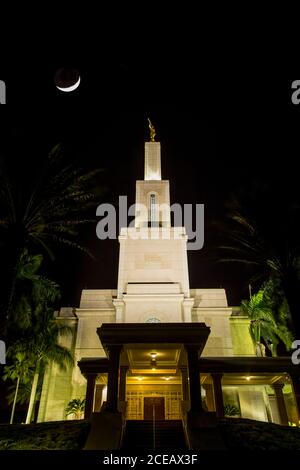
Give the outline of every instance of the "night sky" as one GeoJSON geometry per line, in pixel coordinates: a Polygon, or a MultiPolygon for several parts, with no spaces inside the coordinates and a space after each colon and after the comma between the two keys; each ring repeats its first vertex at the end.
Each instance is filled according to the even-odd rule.
{"type": "MultiPolygon", "coordinates": [[[[98,42],[87,48],[68,45],[64,47],[52,46],[39,55],[21,44],[1,63],[0,78],[7,84],[7,106],[1,106],[0,153],[12,168],[15,177],[22,179],[24,174],[38,172],[39,165],[54,144],[61,142],[68,159],[88,168],[103,168],[98,184],[105,187],[105,194],[100,202],[116,202],[119,195],[129,195],[129,202],[134,203],[135,179],[143,179],[143,155],[144,141],[148,139],[147,116],[151,118],[157,130],[157,137],[162,147],[162,177],[170,180],[171,203],[205,203],[205,245],[203,250],[189,253],[190,287],[226,287],[229,304],[237,304],[247,296],[247,272],[239,267],[215,263],[219,238],[218,224],[224,216],[226,203],[232,194],[248,193],[263,185],[270,185],[285,197],[288,191],[298,193],[299,179],[297,170],[300,148],[300,108],[291,103],[291,80],[262,75],[250,63],[237,61],[235,56],[230,56],[217,67],[209,68],[211,57],[200,48],[198,52],[178,49],[175,43],[158,47],[150,41],[144,45],[142,54],[136,44],[120,41],[116,46],[104,49],[98,42]],[[69,94],[60,92],[54,87],[53,78],[57,68],[71,66],[78,68],[82,78],[81,87],[69,94]]],[[[63,292],[62,305],[78,305],[81,288],[116,288],[118,264],[118,241],[99,241],[95,236],[96,219],[95,224],[83,234],[84,241],[93,251],[96,260],[72,253],[61,252],[52,266],[49,262],[49,274],[61,284],[63,292]]]]}

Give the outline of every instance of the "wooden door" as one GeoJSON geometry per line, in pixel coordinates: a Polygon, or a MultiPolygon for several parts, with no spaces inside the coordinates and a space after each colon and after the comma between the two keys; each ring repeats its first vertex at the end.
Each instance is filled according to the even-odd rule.
{"type": "Polygon", "coordinates": [[[144,397],[144,420],[152,420],[155,412],[155,420],[165,420],[165,406],[164,397],[144,397]]]}

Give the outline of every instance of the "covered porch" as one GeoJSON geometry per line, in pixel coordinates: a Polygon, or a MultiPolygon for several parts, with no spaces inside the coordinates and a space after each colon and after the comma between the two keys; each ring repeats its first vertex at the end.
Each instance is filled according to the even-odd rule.
{"type": "Polygon", "coordinates": [[[126,412],[127,419],[144,419],[148,404],[162,402],[164,409],[160,416],[164,419],[179,419],[181,415],[181,402],[189,403],[191,409],[202,410],[201,393],[197,363],[208,337],[210,330],[205,324],[184,324],[170,323],[165,324],[104,324],[98,330],[99,337],[108,357],[103,359],[83,358],[78,364],[82,373],[87,378],[87,385],[85,417],[89,417],[92,411],[96,411],[94,404],[98,404],[97,411],[99,411],[99,401],[102,405],[101,409],[112,412],[126,412]],[[105,395],[101,400],[95,394],[100,375],[105,395]]]}
{"type": "Polygon", "coordinates": [[[119,427],[124,427],[125,420],[134,420],[153,419],[153,412],[159,420],[176,420],[181,419],[187,424],[191,418],[197,416],[197,422],[205,423],[208,417],[221,417],[225,415],[245,417],[287,425],[292,422],[298,424],[299,420],[300,398],[299,366],[293,365],[290,358],[242,357],[200,357],[211,329],[202,323],[167,323],[163,324],[103,324],[97,331],[108,358],[83,358],[78,364],[82,373],[87,379],[85,418],[106,413],[119,417],[119,427]]]}

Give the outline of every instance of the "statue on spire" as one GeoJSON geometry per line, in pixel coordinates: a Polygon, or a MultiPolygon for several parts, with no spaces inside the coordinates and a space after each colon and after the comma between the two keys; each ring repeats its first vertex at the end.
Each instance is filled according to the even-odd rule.
{"type": "Polygon", "coordinates": [[[154,127],[149,118],[148,119],[149,126],[150,132],[150,140],[151,142],[155,142],[155,138],[156,132],[154,127]]]}

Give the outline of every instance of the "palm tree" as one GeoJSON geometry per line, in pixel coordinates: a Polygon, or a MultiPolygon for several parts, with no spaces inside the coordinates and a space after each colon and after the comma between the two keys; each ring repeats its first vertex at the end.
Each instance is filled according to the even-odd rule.
{"type": "Polygon", "coordinates": [[[10,343],[9,352],[12,357],[15,352],[14,343],[20,344],[20,339],[28,337],[31,333],[32,323],[35,322],[34,313],[37,305],[43,303],[47,304],[56,302],[60,296],[59,287],[56,283],[50,280],[38,273],[40,269],[43,259],[43,255],[30,255],[26,248],[21,255],[16,275],[15,290],[15,300],[14,307],[7,322],[7,330],[9,334],[10,343]]]}
{"type": "Polygon", "coordinates": [[[223,256],[219,261],[239,263],[249,267],[252,273],[250,283],[261,283],[265,281],[272,281],[277,283],[287,302],[290,314],[290,321],[289,328],[293,330],[296,337],[300,337],[300,299],[298,294],[300,287],[300,246],[298,238],[295,235],[296,231],[292,229],[287,221],[284,230],[280,227],[286,223],[283,219],[280,226],[278,223],[278,213],[276,221],[271,220],[268,227],[268,221],[257,221],[245,214],[238,202],[234,201],[231,206],[225,231],[230,243],[220,247],[227,256],[223,256]]]}
{"type": "Polygon", "coordinates": [[[40,374],[41,367],[42,363],[44,366],[51,361],[57,364],[63,371],[68,366],[72,366],[74,362],[73,357],[69,349],[59,344],[60,337],[71,334],[71,328],[58,322],[53,316],[53,310],[48,308],[38,308],[39,311],[36,316],[37,322],[33,328],[32,335],[26,343],[26,347],[30,354],[34,355],[36,360],[34,374],[31,391],[26,420],[26,424],[30,423],[36,396],[36,392],[40,374]]]}
{"type": "Polygon", "coordinates": [[[77,237],[80,226],[91,221],[86,216],[87,212],[95,203],[96,190],[95,177],[100,170],[86,172],[71,165],[63,165],[61,146],[58,145],[52,149],[47,160],[41,169],[38,179],[34,184],[32,189],[27,195],[30,184],[26,179],[24,188],[20,192],[20,188],[14,184],[5,171],[0,168],[0,245],[2,246],[4,255],[8,253],[5,268],[5,277],[7,284],[4,289],[8,294],[2,306],[0,314],[0,329],[4,337],[6,333],[7,322],[12,314],[15,296],[16,281],[20,260],[25,248],[46,253],[54,260],[54,253],[53,248],[58,245],[65,245],[85,252],[89,251],[79,243],[77,237]]]}
{"type": "Polygon", "coordinates": [[[4,368],[4,372],[3,379],[17,380],[16,388],[14,393],[12,410],[10,422],[13,423],[14,414],[19,392],[20,386],[28,385],[33,376],[35,359],[26,348],[26,340],[31,337],[31,331],[34,320],[33,315],[35,307],[49,302],[53,302],[58,298],[59,294],[58,286],[54,283],[46,278],[38,274],[43,258],[41,255],[30,256],[26,248],[21,255],[16,278],[16,292],[18,300],[10,317],[8,325],[10,336],[10,345],[7,352],[8,361],[13,362],[4,368]]]}
{"type": "Polygon", "coordinates": [[[75,418],[76,419],[80,419],[84,410],[85,406],[85,399],[75,398],[68,403],[68,404],[65,410],[67,416],[73,414],[75,418]]]}
{"type": "Polygon", "coordinates": [[[283,323],[276,322],[271,307],[264,294],[264,290],[261,289],[248,300],[242,301],[241,306],[242,311],[250,317],[250,333],[256,349],[256,354],[259,356],[265,356],[262,340],[265,342],[270,349],[273,356],[277,356],[277,347],[280,340],[283,342],[287,349],[291,349],[292,339],[291,335],[285,324],[283,323]]]}
{"type": "Polygon", "coordinates": [[[225,403],[224,406],[224,416],[227,417],[240,417],[241,413],[240,409],[236,405],[229,403],[225,403]]]}
{"type": "Polygon", "coordinates": [[[57,321],[54,316],[53,303],[58,299],[60,294],[58,285],[52,281],[38,274],[43,258],[41,255],[30,255],[26,248],[21,255],[17,274],[16,291],[18,295],[18,301],[9,322],[12,343],[9,349],[9,354],[14,357],[20,350],[24,352],[26,360],[31,365],[34,357],[34,371],[33,375],[26,423],[30,422],[35,401],[37,388],[40,376],[41,370],[49,361],[54,361],[62,368],[69,364],[73,364],[73,358],[69,350],[59,344],[60,337],[71,333],[71,329],[65,325],[57,321]]]}
{"type": "Polygon", "coordinates": [[[14,392],[13,396],[12,411],[11,410],[10,424],[12,424],[14,419],[15,409],[17,401],[20,384],[27,384],[30,380],[30,369],[32,366],[32,362],[30,362],[28,356],[25,352],[20,349],[15,355],[13,364],[4,368],[3,380],[9,379],[13,381],[17,381],[14,392]]]}
{"type": "MultiPolygon", "coordinates": [[[[20,383],[18,391],[18,395],[16,401],[17,404],[25,405],[26,404],[28,405],[31,392],[31,387],[33,378],[34,368],[35,367],[32,367],[29,372],[28,376],[28,380],[25,382],[20,381],[20,383]]],[[[15,390],[15,386],[13,385],[8,387],[8,393],[6,397],[7,399],[8,404],[12,404],[14,400],[15,390]]],[[[39,381],[36,396],[36,401],[40,400],[42,384],[42,380],[40,380],[39,381]]],[[[41,378],[42,379],[42,375],[41,378]]]]}

